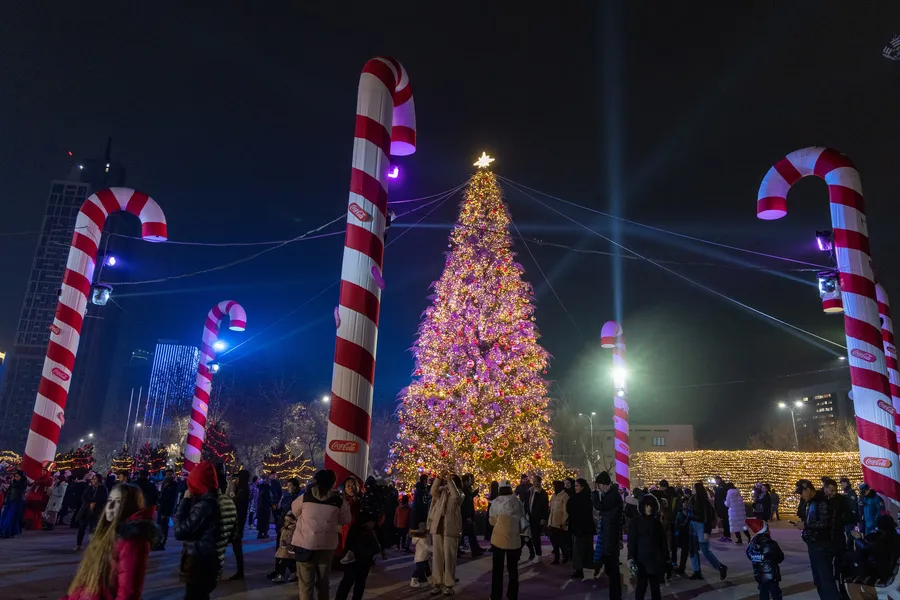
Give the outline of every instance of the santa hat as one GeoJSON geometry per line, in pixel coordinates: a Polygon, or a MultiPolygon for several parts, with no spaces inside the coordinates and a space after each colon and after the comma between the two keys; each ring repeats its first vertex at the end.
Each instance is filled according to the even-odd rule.
{"type": "Polygon", "coordinates": [[[761,519],[757,518],[747,518],[746,521],[747,528],[755,535],[762,532],[763,533],[768,531],[768,526],[766,522],[761,519]]]}

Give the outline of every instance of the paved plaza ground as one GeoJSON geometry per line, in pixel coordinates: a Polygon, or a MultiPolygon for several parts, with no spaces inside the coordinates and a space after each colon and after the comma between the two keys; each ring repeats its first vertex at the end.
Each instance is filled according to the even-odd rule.
{"type": "MultiPolygon", "coordinates": [[[[50,532],[25,532],[22,536],[0,541],[0,600],[56,600],[64,594],[72,578],[81,555],[73,552],[75,530],[65,527],[50,532]]],[[[757,598],[756,586],[743,546],[713,541],[712,548],[721,561],[729,566],[729,577],[721,582],[716,572],[701,558],[706,581],[692,581],[677,578],[663,588],[663,597],[675,600],[713,597],[734,600],[757,598]]],[[[274,540],[256,540],[256,532],[247,529],[245,537],[246,580],[237,582],[221,581],[212,598],[285,600],[298,598],[297,583],[271,584],[265,576],[273,567],[274,540]]],[[[606,579],[579,581],[568,580],[571,570],[570,565],[550,566],[549,545],[545,539],[545,563],[538,565],[522,562],[520,566],[520,600],[607,598],[606,579]]],[[[812,582],[805,549],[798,532],[783,522],[773,524],[773,535],[785,551],[786,559],[782,566],[784,594],[794,600],[811,600],[818,597],[812,582]]],[[[411,556],[391,551],[386,561],[379,560],[369,579],[365,598],[399,600],[430,598],[426,590],[409,588],[409,582],[413,566],[411,556]]],[[[168,550],[151,553],[143,600],[181,600],[184,589],[177,579],[181,546],[170,537],[168,550]]],[[[456,598],[485,600],[489,597],[491,561],[490,554],[474,560],[462,557],[456,574],[459,579],[456,598]]],[[[225,565],[225,576],[232,574],[235,568],[234,558],[229,547],[225,565]]],[[[332,573],[332,598],[341,573],[332,573]]],[[[633,590],[629,590],[625,598],[633,597],[633,590]]]]}

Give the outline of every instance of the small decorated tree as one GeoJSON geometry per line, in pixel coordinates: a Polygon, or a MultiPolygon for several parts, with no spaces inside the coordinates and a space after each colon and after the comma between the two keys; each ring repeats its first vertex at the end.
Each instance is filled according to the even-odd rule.
{"type": "Polygon", "coordinates": [[[310,479],[315,472],[315,468],[309,460],[304,457],[302,451],[295,455],[286,445],[282,444],[272,448],[272,451],[263,458],[263,466],[266,473],[274,472],[279,479],[297,478],[303,484],[310,479]]]}
{"type": "Polygon", "coordinates": [[[117,473],[124,471],[130,473],[135,469],[135,462],[134,458],[131,454],[128,445],[124,444],[121,450],[115,453],[111,461],[111,468],[117,473]]]}
{"type": "Polygon", "coordinates": [[[148,471],[151,473],[155,473],[166,466],[168,458],[168,450],[164,445],[152,446],[147,443],[140,449],[137,460],[137,468],[148,471]]]}
{"type": "Polygon", "coordinates": [[[0,453],[0,467],[4,467],[7,469],[16,469],[21,463],[21,456],[18,454],[10,450],[2,450],[0,453]]]}
{"type": "Polygon", "coordinates": [[[217,422],[213,422],[206,428],[206,434],[202,449],[202,454],[205,459],[215,463],[222,463],[226,465],[235,461],[235,451],[223,426],[217,422]]]}
{"type": "Polygon", "coordinates": [[[57,470],[62,471],[69,470],[73,472],[85,473],[93,467],[95,461],[94,456],[94,447],[92,443],[88,443],[83,446],[62,454],[57,454],[55,461],[57,470]]]}

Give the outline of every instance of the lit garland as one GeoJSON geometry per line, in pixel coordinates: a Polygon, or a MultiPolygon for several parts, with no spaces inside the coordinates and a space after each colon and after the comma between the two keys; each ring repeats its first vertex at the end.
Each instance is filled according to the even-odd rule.
{"type": "Polygon", "coordinates": [[[509,230],[510,218],[495,176],[484,163],[470,180],[456,225],[451,234],[444,272],[434,285],[433,304],[426,309],[413,350],[416,359],[413,383],[403,392],[398,414],[400,430],[390,448],[387,474],[399,480],[401,487],[408,489],[421,473],[437,473],[445,469],[458,474],[472,473],[481,485],[500,479],[518,480],[521,473],[541,472],[547,479],[565,476],[565,466],[551,459],[553,434],[549,424],[546,372],[549,355],[537,342],[539,336],[534,322],[531,285],[522,279],[524,268],[515,262],[509,230]]]}
{"type": "Polygon", "coordinates": [[[136,461],[138,468],[149,471],[151,474],[157,472],[166,465],[168,458],[168,450],[164,445],[152,446],[147,442],[140,450],[136,461]]]}
{"type": "Polygon", "coordinates": [[[82,447],[61,454],[57,454],[55,460],[55,470],[60,472],[68,470],[75,471],[79,470],[88,471],[93,467],[95,461],[93,455],[94,451],[94,447],[92,443],[88,443],[82,447]]]}
{"type": "Polygon", "coordinates": [[[122,449],[114,455],[111,461],[111,467],[114,472],[117,473],[124,471],[131,473],[134,469],[135,461],[131,455],[127,444],[124,444],[122,449]]]}
{"type": "Polygon", "coordinates": [[[235,451],[229,440],[228,435],[218,423],[212,423],[207,427],[205,437],[202,447],[202,454],[205,459],[215,463],[222,463],[226,465],[235,461],[235,451]]]}
{"type": "Polygon", "coordinates": [[[21,463],[21,456],[18,454],[10,450],[2,450],[0,453],[0,465],[5,465],[10,468],[17,468],[21,463]]]}
{"type": "Polygon", "coordinates": [[[284,444],[273,448],[271,453],[267,454],[263,459],[263,466],[266,473],[274,472],[279,479],[283,480],[292,478],[296,478],[300,481],[301,485],[305,485],[308,480],[314,475],[315,469],[309,461],[300,454],[295,456],[284,444]]]}
{"type": "Polygon", "coordinates": [[[631,480],[633,485],[654,485],[664,478],[673,486],[688,486],[699,480],[706,484],[717,475],[734,484],[741,493],[745,501],[750,501],[751,488],[758,482],[770,484],[778,493],[781,500],[780,507],[787,511],[794,511],[798,504],[798,498],[794,493],[796,482],[801,479],[811,480],[818,489],[821,485],[821,477],[828,476],[836,480],[843,476],[848,477],[855,486],[862,482],[862,471],[858,452],[794,452],[767,450],[725,451],[700,450],[677,452],[641,452],[631,454],[631,480]]]}

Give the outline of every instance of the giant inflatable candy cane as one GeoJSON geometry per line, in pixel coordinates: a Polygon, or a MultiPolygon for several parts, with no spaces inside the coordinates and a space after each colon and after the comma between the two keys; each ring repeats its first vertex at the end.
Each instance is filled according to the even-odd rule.
{"type": "Polygon", "coordinates": [[[219,327],[224,316],[228,315],[230,331],[244,331],[246,327],[246,313],[242,306],[234,301],[222,301],[211,309],[205,321],[200,349],[200,355],[185,448],[184,470],[189,471],[201,461],[201,451],[207,423],[207,417],[212,385],[212,370],[210,365],[214,362],[216,351],[214,346],[218,338],[219,327]]]}
{"type": "Polygon", "coordinates": [[[900,372],[898,372],[898,362],[888,295],[881,284],[876,284],[876,297],[881,323],[882,338],[886,365],[889,379],[890,393],[894,410],[894,426],[898,444],[900,447],[900,372]]]}
{"type": "Polygon", "coordinates": [[[167,228],[164,214],[155,201],[145,194],[128,188],[111,188],[96,192],[84,201],[77,216],[54,321],[49,327],[51,334],[21,467],[30,479],[37,479],[42,474],[42,463],[55,459],[60,430],[63,424],[67,398],[85,314],[91,291],[93,275],[102,231],[108,215],[115,212],[126,211],[137,216],[142,224],[142,239],[158,243],[167,239],[167,228]]]}
{"type": "Polygon", "coordinates": [[[606,348],[611,348],[613,357],[613,368],[612,372],[615,392],[614,401],[615,454],[616,466],[616,482],[620,489],[630,490],[630,453],[629,430],[629,408],[627,400],[626,382],[627,378],[625,337],[621,327],[616,321],[609,321],[603,325],[601,332],[601,347],[606,348]]]}
{"type": "Polygon", "coordinates": [[[338,482],[352,475],[362,480],[367,477],[367,468],[381,288],[374,274],[380,278],[382,271],[390,162],[389,155],[408,155],[414,153],[416,140],[414,103],[408,76],[400,63],[391,58],[379,57],[368,61],[364,67],[359,83],[345,246],[342,265],[337,334],[326,450],[325,467],[335,471],[338,482]]]}
{"type": "Polygon", "coordinates": [[[900,499],[900,467],[894,423],[893,408],[884,353],[859,173],[847,157],[834,150],[820,147],[811,147],[794,152],[777,162],[764,177],[758,195],[758,218],[768,220],[779,219],[787,213],[786,197],[791,186],[803,177],[814,175],[825,180],[828,185],[835,251],[842,297],[850,373],[859,440],[860,456],[865,483],[894,500],[900,499]]]}

